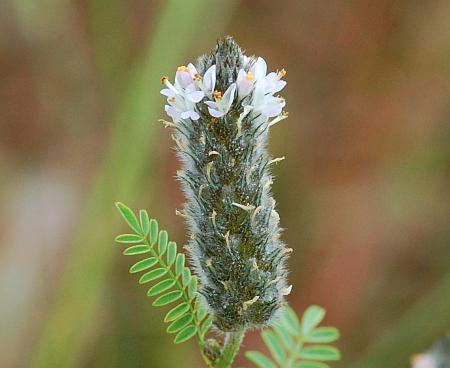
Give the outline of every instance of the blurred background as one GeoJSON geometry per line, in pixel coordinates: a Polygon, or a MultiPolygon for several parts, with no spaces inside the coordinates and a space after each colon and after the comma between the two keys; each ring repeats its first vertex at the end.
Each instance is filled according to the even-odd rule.
{"type": "MultiPolygon", "coordinates": [[[[130,264],[112,238],[125,229],[112,203],[118,199],[135,208],[147,208],[179,244],[185,243],[184,224],[174,213],[184,199],[173,177],[179,165],[173,153],[169,132],[155,121],[164,116],[164,99],[159,95],[161,75],[172,75],[177,67],[210,50],[218,38],[231,34],[249,53],[264,56],[271,70],[286,67],[288,84],[284,93],[290,118],[272,129],[271,154],[288,158],[275,168],[275,191],[286,243],[295,250],[290,261],[290,281],[295,285],[289,301],[300,314],[308,304],[317,303],[328,310],[325,323],[341,328],[343,360],[332,367],[361,368],[407,368],[410,356],[425,349],[450,328],[450,2],[443,0],[419,1],[323,1],[228,1],[206,0],[181,1],[115,0],[2,0],[0,4],[0,367],[202,367],[195,343],[186,343],[175,349],[162,321],[164,311],[153,309],[143,287],[127,271],[130,264]]],[[[264,349],[257,333],[249,333],[242,350],[264,349]]],[[[250,367],[241,354],[236,365],[250,367]]]]}

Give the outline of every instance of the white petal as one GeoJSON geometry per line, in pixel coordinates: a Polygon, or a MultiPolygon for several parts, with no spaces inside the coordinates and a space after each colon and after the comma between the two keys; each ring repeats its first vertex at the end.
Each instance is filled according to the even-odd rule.
{"type": "Polygon", "coordinates": [[[246,73],[244,69],[240,69],[238,73],[237,80],[236,79],[237,83],[238,83],[244,79],[246,75],[246,73]]]}
{"type": "Polygon", "coordinates": [[[187,67],[191,76],[192,79],[196,74],[198,74],[196,67],[191,63],[189,63],[187,67]]]}
{"type": "Polygon", "coordinates": [[[268,117],[274,117],[280,114],[283,108],[283,105],[280,103],[276,104],[273,104],[264,106],[261,111],[262,114],[268,117]]]}
{"type": "Polygon", "coordinates": [[[185,88],[190,85],[193,81],[191,76],[189,72],[185,71],[177,71],[176,74],[175,80],[176,78],[176,80],[182,88],[185,88]]]}
{"type": "Polygon", "coordinates": [[[186,111],[182,113],[181,114],[181,118],[186,119],[190,118],[190,119],[194,120],[198,120],[199,118],[199,114],[196,112],[192,110],[188,110],[190,111],[186,111]]]}
{"type": "Polygon", "coordinates": [[[267,65],[265,61],[262,57],[258,57],[253,67],[252,66],[252,71],[256,81],[264,78],[266,75],[267,69],[267,65]]]}
{"type": "Polygon", "coordinates": [[[247,73],[242,69],[241,69],[238,74],[236,83],[238,92],[239,99],[241,99],[249,95],[253,87],[254,81],[252,80],[248,80],[246,77],[247,73]]]}
{"type": "Polygon", "coordinates": [[[203,77],[203,82],[206,89],[211,93],[214,91],[216,80],[216,65],[212,65],[205,73],[203,77]]]}
{"type": "Polygon", "coordinates": [[[175,96],[175,92],[171,89],[165,88],[160,91],[161,94],[168,97],[173,97],[175,96]]]}
{"type": "Polygon", "coordinates": [[[287,82],[282,80],[281,80],[277,82],[276,81],[275,87],[273,91],[273,93],[276,93],[280,91],[286,86],[287,82]]]}
{"type": "Polygon", "coordinates": [[[214,109],[210,107],[208,107],[208,110],[211,116],[218,118],[219,118],[225,115],[225,113],[218,110],[214,109]]]}
{"type": "Polygon", "coordinates": [[[210,101],[205,101],[205,104],[210,107],[214,109],[219,109],[218,104],[216,102],[210,101]]]}
{"type": "Polygon", "coordinates": [[[200,117],[198,113],[194,111],[192,111],[191,114],[191,119],[194,120],[198,120],[200,117]]]}
{"type": "Polygon", "coordinates": [[[204,92],[200,91],[195,91],[187,94],[187,98],[191,101],[195,103],[196,103],[202,100],[204,96],[204,92]]]}
{"type": "Polygon", "coordinates": [[[223,110],[225,113],[228,112],[233,102],[235,96],[236,88],[236,84],[234,83],[232,83],[224,94],[222,98],[221,103],[223,107],[223,110]]]}
{"type": "Polygon", "coordinates": [[[180,118],[180,113],[177,109],[172,106],[169,105],[165,105],[165,110],[168,116],[172,117],[174,121],[179,120],[180,118]]]}

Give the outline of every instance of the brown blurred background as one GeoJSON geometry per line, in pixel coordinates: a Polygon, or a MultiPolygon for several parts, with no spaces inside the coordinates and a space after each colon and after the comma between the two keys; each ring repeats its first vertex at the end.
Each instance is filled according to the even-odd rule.
{"type": "MultiPolygon", "coordinates": [[[[285,95],[290,118],[272,130],[271,153],[288,158],[274,169],[277,179],[274,186],[286,242],[295,250],[290,262],[292,292],[289,301],[299,313],[312,302],[324,306],[328,312],[326,322],[341,328],[343,361],[332,366],[351,368],[408,368],[409,356],[427,347],[450,327],[450,2],[443,0],[419,1],[250,1],[40,0],[5,0],[0,2],[0,269],[0,367],[201,367],[194,343],[173,348],[171,336],[165,334],[162,310],[154,310],[142,287],[127,272],[130,262],[113,243],[114,235],[124,230],[114,209],[113,201],[120,200],[135,208],[146,207],[181,245],[185,240],[183,223],[173,212],[184,201],[179,186],[173,179],[178,164],[171,149],[170,133],[155,122],[164,115],[159,79],[214,46],[215,40],[230,33],[249,53],[264,56],[271,70],[283,67],[289,72],[285,95]]],[[[242,350],[264,349],[257,333],[250,333],[242,350]]],[[[241,355],[236,366],[252,367],[241,355]]]]}

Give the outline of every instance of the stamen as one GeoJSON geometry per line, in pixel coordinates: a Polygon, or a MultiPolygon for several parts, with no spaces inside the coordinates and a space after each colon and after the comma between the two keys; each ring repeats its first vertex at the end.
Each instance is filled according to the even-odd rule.
{"type": "Polygon", "coordinates": [[[202,76],[201,75],[197,73],[197,74],[194,75],[193,80],[196,81],[200,81],[202,80],[202,76]]]}
{"type": "Polygon", "coordinates": [[[252,73],[250,72],[248,72],[245,77],[248,81],[253,81],[254,79],[254,77],[252,73]]]}
{"type": "Polygon", "coordinates": [[[222,98],[222,92],[215,90],[217,91],[214,91],[213,95],[216,101],[220,101],[222,98]]]}

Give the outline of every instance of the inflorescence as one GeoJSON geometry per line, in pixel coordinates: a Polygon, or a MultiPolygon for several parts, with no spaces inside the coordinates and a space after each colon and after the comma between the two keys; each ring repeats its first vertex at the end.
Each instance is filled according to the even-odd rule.
{"type": "Polygon", "coordinates": [[[276,204],[271,193],[273,178],[270,172],[271,166],[284,158],[270,158],[266,147],[270,127],[286,118],[284,99],[276,94],[286,86],[284,69],[267,74],[267,65],[263,58],[246,57],[231,36],[220,41],[210,54],[199,58],[196,67],[192,64],[178,67],[173,84],[166,76],[161,80],[166,87],[161,92],[168,99],[164,110],[173,120],[164,124],[173,128],[173,138],[183,166],[177,174],[186,196],[187,202],[179,214],[185,217],[190,233],[188,249],[192,262],[201,281],[200,292],[215,319],[214,326],[223,331],[233,331],[267,325],[284,301],[284,296],[290,293],[292,287],[287,285],[286,259],[292,249],[286,247],[280,239],[279,216],[275,209],[276,204]]]}

